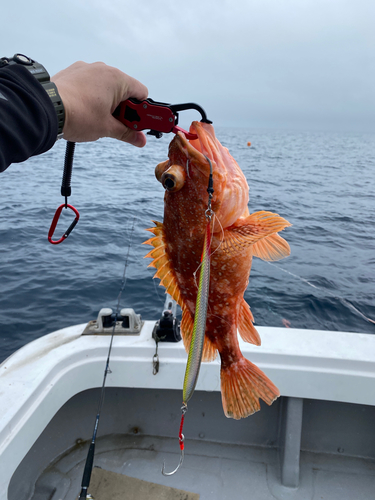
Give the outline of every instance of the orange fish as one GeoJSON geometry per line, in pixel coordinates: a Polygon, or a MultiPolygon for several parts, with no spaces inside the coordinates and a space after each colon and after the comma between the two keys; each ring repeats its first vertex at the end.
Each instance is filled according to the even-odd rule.
{"type": "Polygon", "coordinates": [[[261,343],[259,335],[253,324],[253,316],[243,296],[248,284],[253,255],[267,261],[282,259],[290,254],[289,244],[276,233],[291,225],[277,214],[261,211],[250,215],[248,210],[249,190],[245,176],[227,149],[223,147],[217,139],[212,125],[200,122],[193,122],[189,132],[197,135],[198,139],[188,141],[183,133],[179,132],[169,145],[169,160],[157,165],[155,174],[166,190],[165,197],[164,223],[155,222],[156,226],[147,230],[155,235],[144,243],[155,247],[145,256],[154,259],[150,266],[157,268],[156,276],[182,310],[181,331],[185,347],[188,352],[192,335],[198,282],[195,272],[199,269],[207,223],[205,214],[208,202],[207,191],[210,167],[205,155],[212,161],[214,194],[212,200],[213,217],[212,223],[211,270],[208,308],[202,361],[213,361],[219,352],[221,359],[221,389],[223,408],[226,416],[238,419],[245,417],[260,409],[259,397],[269,405],[279,396],[279,391],[261,370],[242,355],[237,336],[237,330],[244,341],[257,345],[261,343]]]}

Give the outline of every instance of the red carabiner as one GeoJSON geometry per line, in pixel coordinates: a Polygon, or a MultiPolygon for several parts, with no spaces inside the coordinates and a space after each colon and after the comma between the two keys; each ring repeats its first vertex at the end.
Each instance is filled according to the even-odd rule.
{"type": "Polygon", "coordinates": [[[79,213],[77,209],[71,205],[64,203],[58,207],[53,218],[48,235],[48,241],[52,244],[59,244],[67,238],[78,222],[79,218],[79,213]],[[70,208],[76,215],[75,219],[64,234],[59,240],[53,241],[52,238],[58,221],[62,210],[65,206],[65,208],[70,208]]]}

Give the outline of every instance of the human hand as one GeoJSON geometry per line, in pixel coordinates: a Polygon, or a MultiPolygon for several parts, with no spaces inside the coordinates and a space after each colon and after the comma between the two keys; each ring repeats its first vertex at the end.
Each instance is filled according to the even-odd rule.
{"type": "Polygon", "coordinates": [[[117,69],[100,62],[89,64],[79,61],[58,73],[51,79],[57,87],[65,108],[65,122],[63,131],[65,139],[74,142],[87,142],[94,141],[102,137],[111,137],[131,144],[138,147],[143,147],[146,143],[146,138],[144,134],[130,129],[111,115],[121,102],[131,97],[141,100],[148,98],[148,89],[138,81],[117,69]]]}

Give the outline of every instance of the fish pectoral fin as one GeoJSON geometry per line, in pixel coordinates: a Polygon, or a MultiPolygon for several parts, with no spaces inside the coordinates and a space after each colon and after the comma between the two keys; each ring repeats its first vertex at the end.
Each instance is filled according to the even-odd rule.
{"type": "Polygon", "coordinates": [[[280,260],[290,255],[290,247],[286,240],[277,234],[273,234],[260,240],[252,246],[252,252],[254,256],[266,261],[275,261],[280,260]]]}
{"type": "Polygon", "coordinates": [[[234,254],[257,243],[263,239],[278,232],[291,225],[288,221],[276,214],[271,212],[262,211],[256,212],[244,218],[239,219],[235,224],[224,230],[224,239],[221,245],[221,249],[228,254],[234,254]]]}
{"type": "Polygon", "coordinates": [[[241,337],[244,341],[255,345],[260,346],[261,344],[261,340],[258,332],[253,324],[254,319],[249,306],[243,298],[240,308],[238,324],[238,330],[241,337]]]}
{"type": "Polygon", "coordinates": [[[259,399],[262,399],[267,405],[271,405],[274,400],[280,395],[279,391],[269,378],[255,365],[242,356],[239,360],[221,369],[221,387],[222,401],[224,412],[227,417],[237,419],[244,418],[260,410],[260,406],[259,399]]]}

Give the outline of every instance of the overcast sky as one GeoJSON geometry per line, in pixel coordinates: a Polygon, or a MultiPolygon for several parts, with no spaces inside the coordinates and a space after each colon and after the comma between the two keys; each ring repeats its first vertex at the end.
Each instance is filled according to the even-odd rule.
{"type": "Polygon", "coordinates": [[[149,87],[149,95],[155,100],[173,103],[195,101],[205,108],[208,116],[216,125],[225,126],[320,128],[375,129],[375,0],[90,0],[70,0],[57,2],[42,0],[3,0],[1,11],[1,43],[3,55],[11,56],[16,52],[25,53],[44,65],[51,75],[77,60],[92,62],[100,60],[117,67],[140,80],[149,87]]]}

